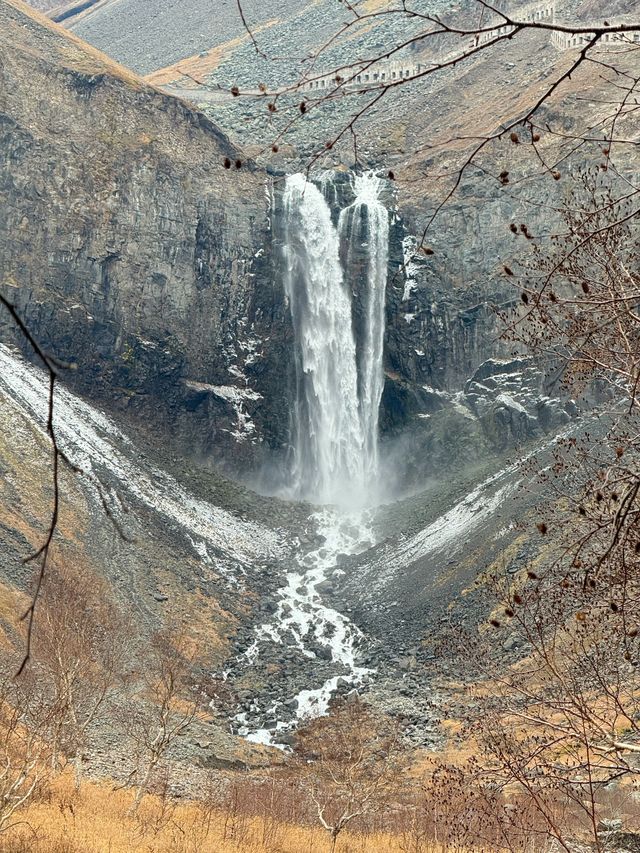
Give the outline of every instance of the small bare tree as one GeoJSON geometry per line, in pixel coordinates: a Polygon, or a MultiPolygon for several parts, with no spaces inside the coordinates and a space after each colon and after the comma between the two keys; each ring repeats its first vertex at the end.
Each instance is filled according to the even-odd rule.
{"type": "MultiPolygon", "coordinates": [[[[640,773],[637,758],[640,753],[638,614],[640,610],[640,314],[640,281],[634,189],[626,200],[611,192],[610,180],[588,174],[565,208],[565,230],[547,251],[537,247],[521,278],[520,310],[507,318],[509,335],[552,366],[573,395],[596,407],[599,416],[583,433],[560,438],[550,463],[540,473],[547,506],[539,508],[536,536],[541,556],[519,576],[496,577],[493,585],[502,602],[503,614],[491,620],[498,631],[507,622],[510,632],[518,634],[527,659],[507,669],[501,661],[489,671],[496,692],[478,728],[485,777],[504,790],[517,791],[518,805],[535,811],[541,833],[568,851],[576,834],[599,850],[604,848],[599,826],[609,807],[609,786],[621,780],[635,784],[640,773]]],[[[525,225],[513,231],[526,237],[525,225]]]]}
{"type": "Polygon", "coordinates": [[[51,772],[49,747],[44,736],[48,725],[47,710],[38,705],[34,706],[31,696],[23,691],[22,687],[14,678],[6,677],[0,683],[0,833],[5,832],[19,822],[19,810],[26,806],[41,785],[45,784],[51,772]]]}
{"type": "Polygon", "coordinates": [[[344,829],[353,822],[388,806],[397,792],[405,757],[397,726],[391,719],[375,716],[359,698],[351,697],[345,701],[333,705],[329,716],[312,721],[298,733],[295,758],[301,774],[307,783],[320,825],[328,832],[331,840],[330,851],[334,853],[338,838],[344,829]]]}
{"type": "Polygon", "coordinates": [[[47,712],[52,763],[58,767],[62,756],[74,760],[76,786],[80,786],[90,730],[115,696],[126,678],[129,635],[127,624],[114,601],[113,594],[105,580],[60,562],[50,566],[44,581],[37,619],[34,623],[30,666],[22,676],[25,693],[30,692],[32,705],[37,701],[47,712]]]}
{"type": "Polygon", "coordinates": [[[153,778],[160,768],[169,751],[176,741],[188,731],[197,716],[198,702],[190,691],[193,655],[185,636],[165,630],[156,634],[152,641],[149,651],[142,655],[145,666],[135,703],[127,722],[128,733],[133,742],[136,754],[136,768],[132,777],[136,779],[136,792],[131,813],[136,814],[144,794],[148,791],[153,778]]]}

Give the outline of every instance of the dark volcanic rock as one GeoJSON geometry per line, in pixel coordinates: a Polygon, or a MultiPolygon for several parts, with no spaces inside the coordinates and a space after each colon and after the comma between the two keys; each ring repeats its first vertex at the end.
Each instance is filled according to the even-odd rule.
{"type": "MultiPolygon", "coordinates": [[[[161,93],[118,66],[66,37],[61,29],[46,28],[10,4],[0,3],[0,46],[5,47],[0,73],[0,136],[3,157],[0,172],[0,273],[6,291],[47,349],[79,368],[62,376],[73,388],[123,412],[190,459],[219,462],[235,475],[248,477],[280,466],[289,444],[290,406],[294,385],[293,332],[282,286],[281,174],[270,177],[252,164],[207,117],[185,103],[161,93]]],[[[503,244],[514,239],[506,224],[513,214],[509,201],[491,199],[475,184],[443,211],[433,235],[435,256],[417,256],[416,220],[405,193],[389,181],[385,202],[391,212],[384,365],[386,378],[380,415],[389,487],[414,488],[452,468],[460,470],[555,429],[575,414],[543,381],[533,365],[518,366],[501,342],[496,310],[514,298],[509,284],[495,282],[503,244]],[[505,231],[494,249],[491,238],[505,231]]],[[[353,304],[354,329],[360,341],[366,254],[359,238],[342,247],[353,304]]],[[[335,218],[353,199],[350,173],[341,171],[325,187],[335,218]]]]}
{"type": "Polygon", "coordinates": [[[63,376],[74,388],[122,409],[161,436],[171,435],[175,446],[192,456],[226,458],[238,469],[255,466],[265,447],[279,448],[286,440],[286,387],[279,370],[287,344],[288,316],[271,267],[271,242],[265,192],[266,179],[208,119],[184,103],[161,94],[121,68],[70,40],[62,30],[48,29],[13,6],[0,4],[0,207],[0,274],[4,289],[44,346],[64,361],[77,363],[78,370],[63,376]]]}
{"type": "Polygon", "coordinates": [[[572,408],[570,401],[549,398],[545,393],[545,375],[530,357],[512,359],[490,359],[483,363],[465,385],[465,400],[479,418],[488,439],[494,448],[502,450],[510,446],[520,445],[544,432],[557,430],[570,421],[572,408]]]}

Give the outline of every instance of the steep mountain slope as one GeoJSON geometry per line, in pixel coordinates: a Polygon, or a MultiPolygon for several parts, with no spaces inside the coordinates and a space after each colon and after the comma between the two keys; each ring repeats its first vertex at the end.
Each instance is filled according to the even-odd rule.
{"type": "Polygon", "coordinates": [[[32,0],[28,3],[36,9],[43,11],[47,11],[56,7],[60,5],[56,0],[32,0]]]}
{"type": "Polygon", "coordinates": [[[0,175],[0,200],[4,214],[0,222],[0,274],[4,286],[45,344],[61,358],[83,365],[68,380],[98,396],[107,389],[111,406],[118,403],[162,434],[170,424],[178,441],[197,455],[210,453],[213,443],[223,451],[239,443],[246,460],[259,450],[250,415],[263,413],[272,426],[259,432],[268,442],[282,442],[282,396],[277,382],[269,395],[248,379],[251,372],[273,383],[269,352],[259,359],[262,338],[282,339],[287,333],[282,297],[271,276],[264,178],[211,122],[189,105],[165,95],[16,1],[0,3],[0,121],[3,165],[0,175]]]}
{"type": "MultiPolygon", "coordinates": [[[[283,256],[271,228],[280,233],[282,183],[255,168],[227,138],[195,108],[160,92],[54,25],[30,14],[15,0],[0,4],[4,59],[0,105],[5,162],[0,179],[0,198],[7,213],[0,224],[1,268],[5,288],[45,343],[64,360],[80,364],[64,381],[123,412],[161,440],[170,433],[175,450],[193,459],[221,462],[235,473],[255,473],[263,462],[281,461],[288,447],[294,369],[291,322],[282,287],[283,256]],[[33,91],[48,92],[36,103],[33,91]]],[[[445,210],[432,235],[437,254],[418,263],[411,255],[415,207],[422,208],[426,199],[407,182],[396,199],[390,184],[386,203],[390,208],[401,202],[390,233],[385,342],[386,379],[380,423],[385,442],[392,447],[395,478],[411,488],[453,466],[458,470],[539,434],[555,422],[536,410],[536,397],[556,394],[533,376],[523,390],[526,413],[505,403],[501,383],[519,388],[520,367],[476,372],[492,355],[504,354],[492,305],[507,304],[513,293],[500,271],[502,262],[514,254],[514,241],[507,222],[525,217],[538,190],[534,183],[518,202],[510,191],[494,195],[488,185],[476,178],[445,210]],[[467,407],[457,403],[468,382],[476,383],[467,407]],[[493,376],[494,390],[487,394],[485,376],[493,376]]],[[[354,200],[348,174],[335,183],[341,208],[354,200]]],[[[434,97],[434,110],[444,116],[455,86],[434,97]]]]}
{"type": "MultiPolygon", "coordinates": [[[[237,643],[237,635],[260,607],[259,590],[266,593],[265,569],[283,558],[287,549],[285,528],[293,510],[269,505],[223,479],[187,471],[183,465],[171,475],[158,449],[131,440],[109,417],[62,389],[57,393],[54,420],[59,442],[69,460],[83,472],[78,475],[65,466],[60,479],[60,520],[51,557],[54,564],[72,566],[85,578],[105,578],[116,607],[126,615],[130,629],[128,647],[133,658],[148,648],[150,636],[169,623],[175,633],[186,632],[194,645],[193,671],[210,695],[237,643]],[[278,519],[279,529],[275,529],[271,519],[278,519]]],[[[49,440],[45,432],[46,394],[43,372],[23,362],[12,349],[0,344],[0,574],[0,632],[4,655],[12,646],[18,655],[24,652],[24,624],[20,619],[31,594],[34,569],[22,561],[40,545],[49,523],[53,497],[49,440]]],[[[206,721],[196,727],[172,757],[190,766],[215,762],[262,762],[261,754],[227,733],[228,727],[206,721]]],[[[126,695],[122,695],[91,741],[90,770],[125,777],[130,770],[126,749],[113,718],[126,695]]]]}
{"type": "MultiPolygon", "coordinates": [[[[80,4],[78,14],[66,19],[64,23],[80,36],[139,73],[145,74],[176,61],[243,35],[244,27],[235,0],[207,0],[201,3],[194,0],[144,0],[99,0],[84,11],[80,4]]],[[[251,1],[243,4],[247,21],[252,27],[261,28],[300,9],[300,0],[283,0],[279,3],[251,1]]],[[[302,6],[313,5],[314,0],[308,0],[302,6]]]]}
{"type": "MultiPolygon", "coordinates": [[[[134,613],[142,637],[170,618],[187,625],[198,646],[198,674],[224,682],[220,706],[228,729],[259,743],[291,744],[293,727],[307,712],[323,712],[331,695],[364,686],[378,706],[397,713],[415,744],[432,743],[435,641],[444,628],[475,630],[491,608],[481,574],[489,566],[522,580],[541,543],[530,535],[538,485],[529,473],[523,492],[518,457],[535,451],[546,466],[556,433],[580,430],[581,409],[531,359],[513,354],[499,341],[495,307],[509,307],[515,296],[500,271],[505,256],[527,251],[509,228],[535,200],[538,184],[515,198],[510,189],[496,194],[474,175],[431,232],[435,256],[414,257],[419,216],[433,199],[403,175],[404,183],[339,170],[310,184],[261,170],[206,117],[188,104],[161,91],[13,0],[0,0],[0,127],[3,157],[0,173],[0,270],[3,288],[45,347],[78,369],[62,369],[54,420],[64,452],[89,476],[63,475],[63,512],[55,549],[108,580],[122,604],[134,613]],[[375,366],[382,382],[380,490],[388,505],[352,512],[260,497],[210,470],[223,462],[236,475],[256,474],[265,460],[284,469],[303,383],[293,369],[300,345],[291,315],[311,297],[329,278],[343,299],[319,307],[313,342],[345,341],[326,380],[337,393],[322,398],[328,419],[339,423],[343,403],[357,423],[364,381],[355,368],[374,283],[387,300],[374,300],[382,316],[375,366]],[[294,295],[296,262],[311,272],[308,292],[294,295]],[[377,210],[376,240],[357,229],[377,210]],[[375,200],[356,195],[357,184],[375,188],[375,200]],[[298,207],[286,193],[291,183],[298,187],[298,207]],[[132,535],[120,538],[111,515],[132,535]],[[370,245],[379,245],[372,278],[370,245]],[[313,196],[312,212],[301,201],[313,196]]],[[[39,542],[50,505],[43,419],[47,380],[3,342],[25,345],[4,316],[0,352],[0,468],[0,562],[4,571],[0,615],[6,639],[17,642],[16,606],[27,596],[30,577],[19,569],[21,557],[39,542]]],[[[179,756],[186,762],[235,759],[238,740],[207,722],[179,756]]],[[[443,121],[454,102],[459,122],[465,105],[453,75],[429,94],[433,124],[443,121]]],[[[505,69],[489,60],[465,71],[465,85],[477,87],[505,69]]],[[[529,97],[540,82],[524,52],[518,75],[530,86],[515,97],[529,97]]],[[[238,44],[230,56],[248,80],[251,45],[238,44]]],[[[263,753],[240,749],[242,760],[260,761],[263,753]]],[[[552,66],[556,58],[545,45],[539,55],[552,66]]],[[[497,655],[515,651],[507,636],[497,655]]],[[[426,126],[422,116],[406,137],[426,126]]]]}
{"type": "MultiPolygon", "coordinates": [[[[434,691],[421,695],[432,678],[433,645],[442,619],[457,627],[485,617],[488,605],[481,595],[464,596],[475,585],[478,569],[508,553],[517,573],[538,550],[517,528],[536,501],[536,488],[519,493],[519,468],[504,461],[486,464],[444,487],[441,483],[399,504],[364,513],[347,513],[338,524],[331,510],[309,514],[309,507],[260,497],[217,476],[196,471],[155,445],[123,432],[111,417],[61,388],[55,398],[54,422],[59,444],[80,474],[63,469],[60,526],[55,541],[55,561],[70,562],[85,574],[106,577],[120,606],[131,616],[135,634],[144,645],[153,631],[168,623],[174,631],[185,630],[198,649],[192,665],[201,690],[214,697],[213,710],[222,720],[197,727],[173,758],[190,766],[215,762],[263,762],[264,754],[245,748],[222,730],[230,728],[256,742],[291,743],[291,725],[298,717],[323,711],[332,692],[347,693],[353,683],[364,686],[375,703],[404,717],[408,735],[417,743],[431,743],[434,691]]],[[[19,615],[29,594],[31,573],[23,570],[20,560],[39,545],[47,526],[52,498],[48,440],[45,431],[47,382],[44,372],[25,363],[12,349],[0,344],[0,467],[4,475],[0,492],[0,630],[7,643],[22,648],[19,615]]],[[[120,775],[127,766],[120,743],[111,743],[112,728],[108,725],[93,744],[92,769],[120,775]]]]}
{"type": "MultiPolygon", "coordinates": [[[[0,178],[0,199],[6,214],[0,223],[0,271],[5,289],[46,345],[62,359],[80,364],[64,381],[122,411],[160,439],[171,433],[175,449],[194,459],[216,459],[235,471],[255,471],[263,461],[283,456],[289,439],[289,403],[292,384],[291,325],[281,283],[282,262],[266,210],[273,200],[277,216],[279,185],[274,183],[274,200],[266,197],[267,178],[202,114],[180,100],[165,95],[56,26],[29,13],[17,0],[0,4],[0,41],[4,54],[0,100],[4,162],[0,178]],[[33,91],[48,93],[36,102],[33,91]]],[[[422,346],[407,336],[410,316],[403,306],[403,227],[398,221],[392,233],[387,346],[390,360],[382,423],[386,432],[400,429],[427,407],[443,408],[433,395],[427,400],[422,385],[455,389],[494,351],[491,312],[482,306],[469,317],[467,307],[485,301],[487,292],[438,297],[426,290],[425,297],[442,320],[431,325],[429,335],[448,329],[446,344],[430,346],[434,354],[417,370],[412,364],[422,346]],[[475,340],[463,349],[458,339],[475,340]]],[[[427,464],[440,467],[445,454],[428,454],[427,464]]]]}

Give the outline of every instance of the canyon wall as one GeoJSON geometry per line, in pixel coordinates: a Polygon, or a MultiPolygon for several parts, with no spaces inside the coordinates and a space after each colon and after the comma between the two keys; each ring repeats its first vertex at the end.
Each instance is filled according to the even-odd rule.
{"type": "MultiPolygon", "coordinates": [[[[181,101],[165,96],[102,56],[30,13],[20,3],[0,3],[0,209],[0,276],[4,290],[46,348],[62,360],[77,363],[78,370],[64,372],[63,380],[79,390],[124,410],[195,455],[230,455],[238,445],[244,459],[258,451],[262,439],[276,445],[284,439],[278,415],[286,408],[282,383],[273,383],[275,350],[263,351],[263,342],[287,335],[288,323],[281,292],[272,275],[265,178],[208,119],[181,101]]],[[[3,316],[4,332],[11,326],[3,316]]]]}

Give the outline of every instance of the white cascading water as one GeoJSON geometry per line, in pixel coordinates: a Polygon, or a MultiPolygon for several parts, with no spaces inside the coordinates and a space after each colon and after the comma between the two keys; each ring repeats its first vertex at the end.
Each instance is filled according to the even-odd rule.
{"type": "Polygon", "coordinates": [[[336,204],[339,194],[329,175],[322,178],[322,191],[300,174],[287,177],[283,200],[284,220],[285,292],[289,300],[296,345],[297,393],[292,426],[293,459],[289,494],[325,506],[313,516],[323,544],[309,551],[301,548],[296,567],[288,574],[273,617],[256,629],[255,639],[243,657],[250,666],[258,660],[265,645],[296,647],[304,660],[316,658],[319,645],[325,647],[324,658],[331,660],[332,677],[321,676],[314,686],[314,670],[307,668],[310,685],[293,696],[284,696],[263,709],[256,704],[236,717],[240,733],[253,741],[278,744],[278,733],[287,732],[299,719],[324,714],[340,681],[358,687],[371,671],[358,663],[364,637],[350,619],[324,602],[320,587],[327,579],[343,572],[337,567],[339,555],[357,554],[374,545],[371,511],[378,473],[378,413],[383,387],[383,351],[389,227],[389,216],[380,199],[383,182],[371,172],[354,179],[355,201],[340,214],[337,229],[333,222],[329,202],[336,204]],[[351,292],[358,293],[362,316],[356,340],[352,313],[351,292]],[[295,706],[295,719],[281,716],[286,706],[295,706]],[[341,242],[345,248],[346,281],[340,258],[341,242]],[[278,720],[267,729],[260,726],[265,717],[278,720]]]}
{"type": "Polygon", "coordinates": [[[385,323],[385,301],[388,261],[389,214],[380,198],[383,182],[372,172],[356,176],[354,183],[356,198],[352,205],[341,212],[338,228],[341,239],[347,243],[347,276],[353,268],[351,259],[358,245],[367,247],[368,267],[363,301],[364,315],[363,338],[358,347],[359,400],[364,446],[365,481],[370,489],[375,486],[378,473],[378,435],[379,409],[384,385],[383,354],[385,323]]]}
{"type": "Polygon", "coordinates": [[[289,301],[296,342],[298,384],[293,426],[293,460],[291,484],[294,495],[322,504],[367,502],[378,473],[378,415],[384,380],[382,366],[385,313],[389,220],[387,211],[380,199],[382,180],[368,172],[354,179],[355,201],[341,213],[337,229],[331,220],[331,211],[323,193],[300,173],[287,178],[283,201],[285,225],[285,291],[289,301]],[[341,240],[348,246],[346,268],[349,275],[351,256],[363,246],[368,252],[367,278],[348,287],[340,261],[341,240]],[[360,289],[364,315],[362,340],[355,344],[350,290],[360,289]]]}
{"type": "Polygon", "coordinates": [[[285,223],[285,292],[288,297],[296,342],[297,378],[297,398],[294,411],[293,440],[292,490],[295,497],[309,499],[321,504],[335,503],[362,493],[364,485],[364,441],[358,403],[358,384],[355,343],[352,326],[350,296],[345,285],[339,255],[339,238],[331,219],[331,212],[320,190],[298,173],[287,178],[283,202],[285,223]]]}

